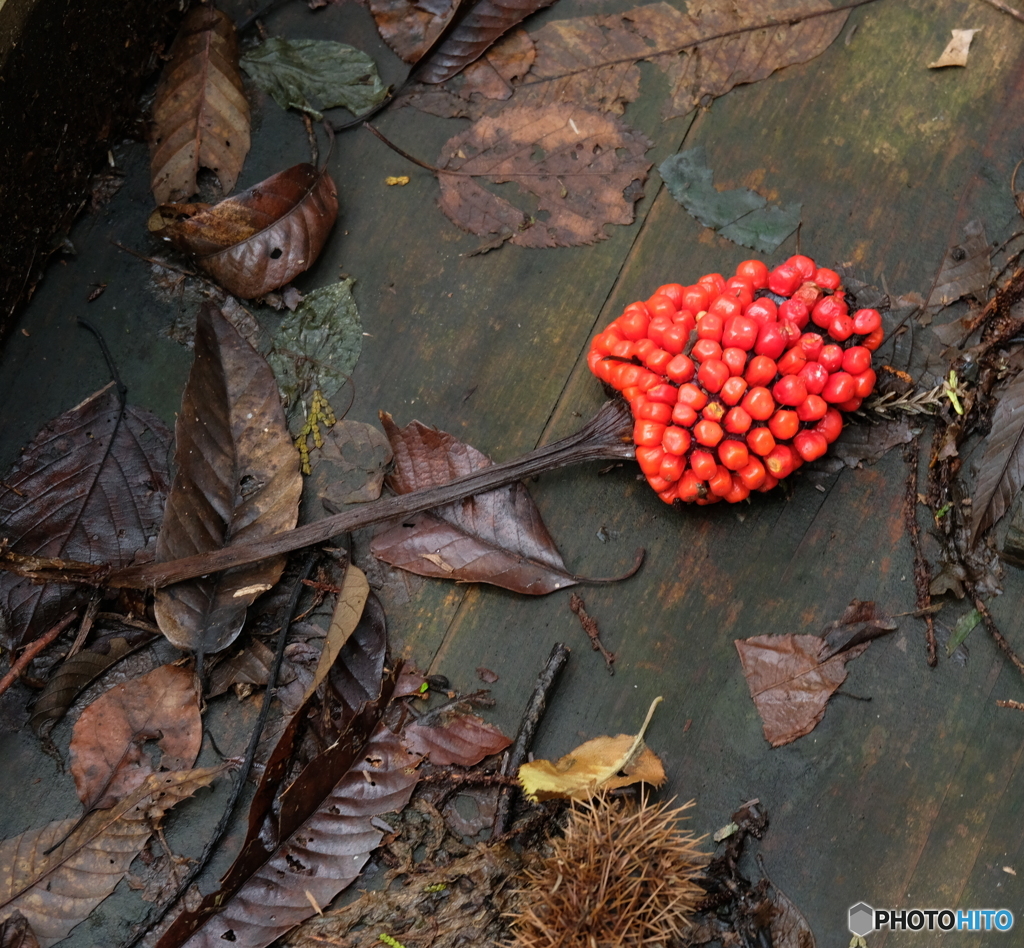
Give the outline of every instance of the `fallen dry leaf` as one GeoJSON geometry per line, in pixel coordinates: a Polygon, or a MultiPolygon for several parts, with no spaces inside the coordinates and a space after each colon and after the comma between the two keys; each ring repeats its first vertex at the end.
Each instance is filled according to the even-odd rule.
{"type": "Polygon", "coordinates": [[[440,767],[455,765],[466,767],[474,766],[486,757],[500,752],[511,744],[511,740],[495,727],[476,715],[464,713],[447,714],[437,725],[428,725],[415,722],[408,725],[403,729],[402,736],[404,743],[415,753],[429,758],[431,763],[440,767]]]}
{"type": "Polygon", "coordinates": [[[16,911],[0,924],[0,948],[39,948],[39,943],[27,919],[20,912],[16,911]]]}
{"type": "Polygon", "coordinates": [[[412,0],[369,0],[368,5],[382,39],[405,62],[416,62],[441,32],[454,7],[454,0],[431,0],[416,2],[412,0]]]}
{"type": "MultiPolygon", "coordinates": [[[[170,431],[155,415],[128,405],[122,419],[117,393],[112,383],[46,425],[25,449],[13,469],[0,481],[0,523],[14,553],[99,563],[108,562],[126,566],[155,537],[162,518],[169,483],[168,462],[170,431]]],[[[9,614],[9,630],[0,635],[0,644],[11,649],[26,643],[54,624],[82,596],[75,587],[55,584],[37,585],[8,571],[0,574],[0,606],[9,614]]]]}
{"type": "Polygon", "coordinates": [[[164,665],[141,677],[112,687],[84,709],[75,724],[70,744],[70,768],[79,798],[87,810],[109,808],[138,788],[155,770],[170,771],[186,770],[194,765],[202,744],[202,723],[193,673],[185,668],[164,665]],[[143,750],[146,742],[154,742],[162,753],[158,762],[143,750]]]}
{"type": "Polygon", "coordinates": [[[928,64],[929,69],[942,68],[952,66],[966,67],[970,47],[973,37],[980,30],[974,29],[952,29],[952,38],[943,51],[938,60],[928,64]]]}
{"type": "MultiPolygon", "coordinates": [[[[228,689],[234,687],[239,698],[248,697],[254,687],[261,687],[267,684],[274,661],[274,651],[258,640],[253,640],[247,647],[237,654],[217,664],[211,674],[205,697],[210,698],[225,693],[228,689]]],[[[278,688],[282,684],[279,677],[278,688]]]]}
{"type": "Polygon", "coordinates": [[[477,236],[500,235],[523,247],[580,246],[606,239],[605,224],[630,225],[651,165],[644,157],[652,142],[614,117],[568,103],[537,107],[508,107],[497,116],[486,116],[446,143],[439,159],[442,210],[454,223],[477,236]],[[536,198],[538,211],[530,214],[484,187],[480,180],[496,184],[515,182],[522,193],[536,198]]]}
{"type": "Polygon", "coordinates": [[[612,790],[642,782],[658,787],[667,780],[661,761],[644,743],[643,738],[655,709],[662,699],[658,697],[652,704],[638,735],[602,736],[586,742],[556,761],[540,760],[525,763],[519,768],[518,778],[525,793],[532,799],[540,801],[553,798],[588,800],[603,791],[612,790]]]}
{"type": "Polygon", "coordinates": [[[864,462],[875,463],[892,448],[908,443],[913,440],[915,434],[906,415],[901,415],[897,418],[885,420],[876,424],[845,425],[841,433],[832,446],[831,453],[838,457],[850,468],[856,468],[864,462]]]}
{"type": "MultiPolygon", "coordinates": [[[[421,575],[466,581],[486,582],[526,594],[542,595],[577,583],[569,573],[524,484],[518,483],[459,502],[404,518],[401,522],[376,534],[371,544],[371,554],[391,565],[421,575]]],[[[437,486],[490,465],[487,456],[449,434],[414,421],[400,430],[389,415],[382,414],[382,422],[394,452],[395,467],[387,482],[396,493],[402,494],[430,486],[437,486]]]]}
{"type": "Polygon", "coordinates": [[[1024,372],[1017,375],[1001,394],[995,408],[990,431],[985,440],[985,453],[980,463],[971,505],[971,543],[975,543],[984,531],[998,522],[1009,508],[1017,493],[1024,484],[1024,372]]]}
{"type": "Polygon", "coordinates": [[[196,175],[200,168],[208,168],[216,174],[224,195],[232,190],[250,146],[250,116],[239,68],[238,40],[233,22],[227,14],[207,5],[193,7],[186,17],[173,44],[159,84],[153,106],[153,135],[151,161],[151,188],[158,203],[185,200],[197,192],[196,175]]]}
{"type": "Polygon", "coordinates": [[[111,809],[93,812],[63,842],[59,842],[78,821],[71,819],[57,821],[0,842],[0,922],[19,911],[29,921],[42,948],[47,948],[61,940],[113,891],[137,854],[142,850],[162,815],[174,805],[209,784],[227,768],[223,766],[189,771],[151,774],[135,792],[111,809]],[[58,844],[47,856],[45,852],[58,844]]]}
{"type": "Polygon", "coordinates": [[[326,169],[303,163],[282,171],[238,194],[215,204],[163,204],[150,215],[148,230],[188,254],[228,292],[245,299],[259,297],[287,283],[315,263],[337,218],[337,189],[326,169]]]}
{"type": "Polygon", "coordinates": [[[307,686],[303,702],[313,693],[330,671],[345,645],[360,622],[370,591],[369,584],[364,573],[356,566],[350,564],[346,567],[344,577],[317,667],[312,680],[307,686]]]}
{"type": "Polygon", "coordinates": [[[531,35],[538,49],[535,64],[516,92],[516,100],[540,103],[575,102],[621,114],[627,104],[638,96],[640,80],[638,61],[648,60],[667,76],[670,92],[663,113],[665,119],[684,115],[700,104],[706,105],[739,84],[755,82],[788,65],[806,62],[821,54],[839,34],[847,20],[848,11],[801,19],[824,8],[818,0],[776,0],[754,4],[738,4],[728,0],[712,0],[690,5],[691,13],[683,13],[666,3],[649,4],[621,13],[552,21],[531,35]]]}
{"type": "Polygon", "coordinates": [[[324,446],[314,455],[308,490],[309,494],[320,498],[326,511],[335,512],[345,505],[372,501],[380,496],[386,470],[392,459],[392,450],[386,437],[377,427],[361,422],[346,419],[337,422],[324,436],[324,446]]]}
{"type": "Polygon", "coordinates": [[[982,221],[975,219],[964,225],[964,240],[948,249],[920,320],[922,325],[928,325],[939,310],[966,296],[972,296],[984,302],[991,278],[991,247],[987,239],[982,221]]]}
{"type": "MultiPolygon", "coordinates": [[[[213,305],[205,303],[199,314],[195,342],[195,359],[184,393],[176,427],[176,471],[157,544],[156,557],[159,562],[219,549],[229,544],[262,537],[296,526],[302,483],[297,452],[289,434],[274,377],[265,360],[238,333],[213,305]]],[[[286,558],[275,558],[159,589],[154,608],[160,629],[176,647],[212,653],[228,646],[240,633],[249,604],[278,581],[286,558]]]]}

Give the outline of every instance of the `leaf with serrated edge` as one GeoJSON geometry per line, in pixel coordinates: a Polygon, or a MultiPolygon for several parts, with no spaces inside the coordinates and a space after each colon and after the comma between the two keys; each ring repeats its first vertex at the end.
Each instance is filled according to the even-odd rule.
{"type": "MultiPolygon", "coordinates": [[[[421,575],[475,582],[486,582],[526,594],[541,595],[575,584],[524,484],[517,483],[403,519],[401,523],[377,533],[370,546],[373,555],[391,565],[421,575]]],[[[484,454],[446,433],[414,421],[401,430],[386,413],[381,419],[395,455],[395,469],[387,482],[397,494],[441,484],[488,466],[491,462],[484,454]]]]}
{"type": "Polygon", "coordinates": [[[345,44],[326,40],[305,39],[289,40],[277,37],[271,37],[242,57],[241,65],[261,89],[271,95],[283,109],[294,108],[308,113],[317,120],[322,120],[321,110],[341,106],[357,116],[371,109],[387,96],[387,90],[381,81],[375,63],[366,53],[345,44]]]}
{"type": "Polygon", "coordinates": [[[337,189],[325,167],[319,170],[305,162],[282,171],[243,192],[214,204],[163,204],[150,215],[148,230],[188,254],[228,292],[245,299],[257,298],[284,285],[313,265],[322,250],[338,213],[337,189]]]}
{"type": "MultiPolygon", "coordinates": [[[[118,424],[121,408],[113,383],[47,424],[25,449],[15,466],[0,482],[0,522],[13,550],[20,554],[126,566],[159,530],[167,493],[170,432],[155,415],[129,405],[118,424]]],[[[10,612],[11,632],[0,638],[0,645],[12,648],[25,643],[56,622],[81,596],[74,587],[54,584],[37,585],[8,571],[0,574],[0,605],[10,612]]]]}
{"type": "Polygon", "coordinates": [[[650,164],[644,157],[651,141],[615,117],[569,103],[538,107],[507,107],[497,116],[485,116],[445,144],[439,159],[442,210],[455,224],[478,236],[507,233],[512,243],[527,247],[580,246],[607,239],[606,224],[629,225],[634,219],[634,203],[643,195],[640,186],[646,181],[650,164]],[[547,219],[531,216],[505,199],[481,187],[481,179],[497,184],[514,182],[522,193],[534,196],[547,219]]]}
{"type": "Polygon", "coordinates": [[[337,283],[318,288],[305,295],[297,309],[282,319],[274,335],[267,359],[277,379],[284,403],[292,414],[302,399],[308,399],[317,388],[328,400],[340,389],[353,370],[361,353],[362,339],[362,325],[352,292],[353,278],[347,278],[337,283]]]}
{"type": "MultiPolygon", "coordinates": [[[[266,362],[212,304],[204,304],[198,318],[193,363],[176,426],[176,472],[157,544],[156,559],[160,562],[219,549],[231,543],[259,538],[295,527],[302,484],[297,452],[287,429],[273,374],[266,362]]],[[[156,593],[155,612],[161,631],[178,648],[214,652],[228,646],[241,631],[248,605],[279,580],[286,559],[281,556],[166,587],[156,593]]]]}
{"type": "Polygon", "coordinates": [[[187,771],[151,774],[137,790],[111,809],[93,812],[76,831],[48,855],[44,852],[60,840],[77,821],[73,819],[60,820],[0,842],[0,921],[19,910],[30,922],[42,948],[58,943],[114,890],[136,855],[142,850],[163,813],[209,783],[228,768],[224,765],[187,771]]]}
{"type": "Polygon", "coordinates": [[[659,167],[659,172],[673,198],[706,227],[711,228],[727,239],[762,253],[772,253],[799,226],[801,205],[796,203],[785,208],[777,206],[768,207],[764,197],[747,188],[718,191],[713,184],[713,172],[708,166],[704,146],[696,146],[666,159],[659,167]]]}
{"type": "Polygon", "coordinates": [[[154,130],[151,159],[151,188],[158,203],[188,199],[197,191],[196,176],[200,168],[208,168],[216,174],[224,195],[232,190],[250,146],[250,115],[238,66],[238,41],[232,18],[210,6],[200,5],[193,8],[185,19],[170,52],[170,57],[161,77],[153,107],[154,130]]]}
{"type": "Polygon", "coordinates": [[[162,770],[183,770],[194,765],[202,743],[202,721],[192,671],[171,665],[163,665],[139,678],[113,686],[85,708],[75,723],[70,744],[70,768],[80,800],[89,810],[110,807],[136,789],[157,766],[162,770]],[[143,749],[146,741],[154,741],[162,751],[158,765],[143,749]]]}
{"type": "Polygon", "coordinates": [[[972,545],[984,531],[998,522],[1009,508],[1011,502],[1024,483],[1024,372],[1017,375],[1000,396],[993,414],[991,428],[985,442],[985,452],[980,464],[972,502],[972,545]]]}

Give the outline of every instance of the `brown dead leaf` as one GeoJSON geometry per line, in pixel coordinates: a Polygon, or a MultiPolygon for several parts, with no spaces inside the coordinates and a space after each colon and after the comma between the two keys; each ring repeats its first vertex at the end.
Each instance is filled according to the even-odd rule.
{"type": "Polygon", "coordinates": [[[209,784],[227,768],[223,766],[180,772],[152,774],[134,792],[111,809],[93,812],[67,837],[76,820],[59,820],[0,842],[0,923],[18,911],[29,921],[42,948],[58,943],[115,889],[134,858],[142,850],[162,815],[177,803],[209,784]]]}
{"type": "Polygon", "coordinates": [[[762,80],[779,68],[812,60],[827,48],[846,24],[848,10],[809,18],[805,15],[822,11],[820,0],[773,0],[756,4],[738,4],[728,0],[711,0],[690,6],[692,13],[683,13],[664,2],[637,7],[624,13],[585,17],[550,22],[532,35],[537,47],[537,60],[516,93],[516,100],[543,103],[570,101],[621,114],[626,104],[638,97],[640,77],[637,61],[650,61],[669,78],[670,94],[663,112],[665,119],[684,115],[700,104],[705,106],[737,85],[762,80]]]}
{"type": "Polygon", "coordinates": [[[153,136],[151,160],[151,188],[158,203],[188,199],[197,191],[196,176],[200,168],[208,168],[216,174],[224,195],[232,190],[250,146],[250,116],[239,68],[239,51],[235,27],[229,16],[209,5],[197,5],[186,17],[171,49],[169,60],[164,68],[153,105],[153,136]]]}
{"type": "Polygon", "coordinates": [[[360,622],[370,591],[369,584],[365,575],[358,567],[349,564],[346,569],[341,589],[313,678],[307,686],[303,701],[309,698],[328,674],[349,638],[360,622]]]}
{"type": "MultiPolygon", "coordinates": [[[[525,594],[542,595],[577,582],[569,573],[524,484],[516,484],[405,518],[399,523],[376,534],[371,544],[372,555],[392,565],[420,575],[474,582],[487,582],[525,594]]],[[[382,422],[395,456],[395,468],[387,483],[399,495],[421,488],[440,485],[489,465],[489,458],[445,432],[414,422],[399,430],[390,415],[382,414],[382,422]]]]}
{"type": "MultiPolygon", "coordinates": [[[[206,697],[214,697],[224,693],[230,688],[235,687],[236,693],[240,699],[248,696],[254,688],[266,685],[274,660],[274,651],[258,640],[253,640],[247,647],[237,654],[217,664],[211,675],[206,697]]],[[[282,684],[279,678],[278,687],[282,684]]]]}
{"type": "Polygon", "coordinates": [[[259,297],[287,283],[313,265],[321,251],[338,214],[337,189],[325,167],[319,170],[310,164],[299,164],[276,174],[245,191],[215,204],[163,204],[150,215],[148,230],[188,254],[228,292],[244,299],[259,297]]]}
{"type": "Polygon", "coordinates": [[[602,791],[612,790],[642,782],[658,787],[667,780],[661,761],[644,743],[643,738],[655,709],[662,699],[658,697],[652,704],[638,735],[602,736],[586,742],[556,761],[538,760],[525,763],[519,769],[518,778],[525,793],[532,799],[540,801],[553,798],[588,800],[602,791]]]}
{"type": "Polygon", "coordinates": [[[991,429],[985,441],[985,453],[980,463],[971,508],[971,543],[975,545],[982,533],[1001,519],[1024,483],[1024,371],[1015,377],[1001,394],[992,417],[991,429]]]}
{"type": "Polygon", "coordinates": [[[952,38],[943,51],[938,60],[928,64],[928,69],[934,69],[952,66],[964,67],[967,63],[969,50],[973,37],[980,30],[974,29],[952,29],[952,38]]]}
{"type": "MultiPolygon", "coordinates": [[[[250,346],[212,304],[205,304],[198,315],[194,360],[176,425],[176,472],[156,548],[157,562],[215,550],[236,542],[263,537],[296,526],[302,482],[297,453],[288,431],[275,379],[264,358],[250,346]]],[[[277,582],[284,567],[284,556],[161,588],[156,595],[155,610],[160,629],[176,647],[212,653],[230,645],[242,629],[248,605],[277,582]]]]}
{"type": "Polygon", "coordinates": [[[39,948],[39,943],[27,919],[20,912],[16,911],[0,924],[0,948],[39,948]]]}
{"type": "Polygon", "coordinates": [[[392,452],[386,437],[377,427],[361,422],[346,419],[336,422],[324,436],[324,445],[314,456],[307,491],[322,500],[326,511],[335,512],[346,504],[369,502],[380,496],[386,468],[392,460],[392,452]]]}
{"type": "Polygon", "coordinates": [[[982,222],[976,219],[964,225],[964,240],[948,249],[920,320],[921,325],[928,325],[939,310],[966,296],[971,296],[984,302],[991,278],[990,246],[982,222]]]}
{"type": "Polygon", "coordinates": [[[437,766],[455,765],[469,767],[478,763],[486,757],[504,750],[512,742],[501,731],[474,714],[455,713],[446,716],[439,724],[432,726],[415,723],[408,724],[402,732],[403,742],[416,754],[428,757],[431,763],[437,766]]]}
{"type": "Polygon", "coordinates": [[[111,688],[85,708],[75,724],[70,744],[70,768],[80,800],[87,810],[111,807],[139,787],[149,775],[157,770],[176,771],[191,768],[198,756],[202,740],[202,723],[192,671],[171,665],[164,665],[141,677],[111,688]],[[154,741],[161,752],[159,763],[143,750],[146,741],[154,741]]]}
{"type": "Polygon", "coordinates": [[[614,117],[568,103],[540,107],[509,107],[496,117],[486,116],[445,144],[439,160],[442,209],[454,223],[477,236],[510,235],[511,242],[525,247],[579,246],[606,239],[605,224],[630,225],[651,165],[644,157],[652,142],[614,117]],[[536,202],[537,210],[528,212],[483,187],[482,179],[494,184],[515,182],[525,198],[536,202]]]}
{"type": "Polygon", "coordinates": [[[403,61],[411,63],[417,61],[441,32],[455,5],[453,0],[369,0],[368,5],[382,39],[403,61]]]}

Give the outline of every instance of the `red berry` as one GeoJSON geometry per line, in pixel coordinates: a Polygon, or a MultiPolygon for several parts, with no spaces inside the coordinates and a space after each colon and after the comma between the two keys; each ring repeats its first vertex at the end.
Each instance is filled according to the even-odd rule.
{"type": "Polygon", "coordinates": [[[724,436],[724,432],[721,426],[716,422],[705,419],[701,419],[693,428],[694,438],[698,443],[706,447],[716,447],[724,436]]]}
{"type": "Polygon", "coordinates": [[[718,466],[713,455],[709,452],[700,450],[695,450],[690,457],[690,466],[697,478],[702,481],[706,481],[712,477],[717,473],[718,466]]]}
{"type": "Polygon", "coordinates": [[[667,504],[672,505],[678,499],[677,486],[674,482],[666,491],[658,492],[658,497],[667,504]]]}
{"type": "Polygon", "coordinates": [[[648,327],[647,336],[650,339],[659,347],[663,347],[663,333],[674,326],[674,321],[669,316],[656,316],[651,319],[648,327]]]}
{"type": "Polygon", "coordinates": [[[708,396],[695,384],[691,382],[680,386],[677,398],[678,402],[698,412],[704,408],[708,401],[708,396]]]}
{"type": "Polygon", "coordinates": [[[745,379],[739,376],[733,376],[723,385],[719,394],[722,401],[729,406],[737,406],[747,390],[748,384],[745,379]]]}
{"type": "Polygon", "coordinates": [[[820,286],[825,289],[833,291],[837,290],[841,284],[841,276],[833,270],[825,268],[818,268],[814,274],[813,281],[820,286]]]}
{"type": "Polygon", "coordinates": [[[724,319],[719,315],[710,311],[698,320],[696,328],[697,328],[698,339],[708,339],[720,343],[721,341],[724,324],[724,319]]]}
{"type": "Polygon", "coordinates": [[[758,492],[765,492],[769,491],[778,485],[778,479],[770,474],[766,473],[766,477],[762,486],[758,488],[758,492]]]}
{"type": "Polygon", "coordinates": [[[737,406],[732,408],[726,413],[723,424],[725,431],[731,434],[744,434],[749,430],[752,423],[751,415],[741,406],[737,406]]]}
{"type": "Polygon", "coordinates": [[[688,470],[682,476],[679,481],[677,491],[677,495],[679,499],[685,502],[692,502],[697,500],[700,494],[701,482],[693,470],[688,470]]]}
{"type": "Polygon", "coordinates": [[[808,392],[805,382],[799,375],[785,375],[772,387],[772,394],[777,404],[788,406],[796,406],[800,404],[806,399],[808,392]]]}
{"type": "Polygon", "coordinates": [[[673,382],[679,384],[690,381],[695,376],[695,366],[691,359],[686,355],[680,354],[673,357],[666,367],[664,374],[673,382]]]}
{"type": "Polygon", "coordinates": [[[831,375],[820,396],[827,402],[833,404],[845,402],[855,396],[855,385],[853,377],[845,372],[840,371],[831,375]]]}
{"type": "Polygon", "coordinates": [[[698,413],[688,405],[678,404],[672,408],[671,419],[675,424],[686,427],[692,427],[699,417],[698,413]]]}
{"type": "Polygon", "coordinates": [[[746,442],[749,448],[753,453],[763,457],[766,456],[775,448],[776,444],[774,437],[768,428],[754,428],[749,431],[746,436],[746,442]]]}
{"type": "Polygon", "coordinates": [[[718,465],[715,475],[708,479],[708,489],[715,496],[723,498],[732,490],[733,484],[732,476],[727,468],[722,465],[718,465]]]}
{"type": "Polygon", "coordinates": [[[811,313],[811,321],[817,326],[827,329],[835,318],[840,315],[847,316],[847,308],[845,302],[836,296],[828,296],[820,300],[814,307],[811,313]]]}
{"type": "Polygon", "coordinates": [[[709,393],[718,393],[731,374],[728,366],[721,359],[712,358],[702,362],[697,374],[697,379],[709,393]]]}
{"type": "Polygon", "coordinates": [[[860,309],[854,313],[853,317],[854,323],[854,329],[856,333],[866,335],[871,333],[882,327],[882,318],[876,309],[860,309]]]}
{"type": "Polygon", "coordinates": [[[691,436],[689,431],[683,428],[673,426],[669,426],[665,430],[662,440],[662,445],[667,453],[678,455],[684,455],[689,449],[691,445],[691,436]]]}
{"type": "Polygon", "coordinates": [[[771,358],[761,355],[756,355],[750,361],[746,367],[744,378],[750,386],[763,386],[774,380],[777,374],[776,363],[771,358]]]}
{"type": "Polygon", "coordinates": [[[660,375],[664,374],[667,366],[673,358],[672,354],[662,349],[655,347],[642,359],[649,369],[660,375]]]}
{"type": "Polygon", "coordinates": [[[722,465],[731,471],[738,471],[747,465],[749,458],[748,448],[744,442],[730,439],[721,442],[718,446],[718,456],[722,465]]]}
{"type": "Polygon", "coordinates": [[[749,490],[755,490],[761,487],[764,482],[766,476],[766,472],[763,463],[757,458],[751,457],[748,461],[747,465],[737,472],[737,479],[749,490]]]}
{"type": "Polygon", "coordinates": [[[778,372],[782,375],[797,375],[806,363],[808,361],[799,347],[794,347],[785,352],[781,358],[777,360],[777,366],[778,372]]]}
{"type": "Polygon", "coordinates": [[[800,273],[804,280],[810,280],[814,275],[817,269],[815,263],[811,258],[801,255],[793,255],[784,264],[796,268],[800,273]]]}
{"type": "Polygon", "coordinates": [[[778,309],[778,317],[779,321],[787,320],[793,323],[801,330],[807,325],[810,319],[811,309],[803,301],[790,299],[783,302],[778,309]]]}
{"type": "Polygon", "coordinates": [[[789,445],[777,445],[767,456],[764,462],[769,473],[780,481],[794,471],[797,465],[797,454],[789,445]]]}
{"type": "Polygon", "coordinates": [[[777,323],[766,323],[760,326],[753,352],[758,355],[767,357],[771,359],[778,359],[786,349],[787,337],[781,326],[777,323]]]}
{"type": "Polygon", "coordinates": [[[719,401],[709,401],[708,405],[702,410],[701,415],[703,418],[716,423],[721,421],[726,412],[726,408],[719,401]]]}
{"type": "Polygon", "coordinates": [[[724,349],[720,358],[728,367],[732,376],[742,376],[746,367],[747,359],[747,352],[739,347],[730,347],[724,349]]]}
{"type": "Polygon", "coordinates": [[[823,337],[820,334],[804,332],[801,336],[798,343],[802,352],[808,361],[812,361],[817,360],[824,343],[823,337]]]}
{"type": "Polygon", "coordinates": [[[818,394],[809,394],[806,400],[796,409],[799,420],[803,422],[808,422],[820,420],[826,413],[828,409],[828,405],[818,394]]]}
{"type": "Polygon", "coordinates": [[[767,286],[768,278],[768,268],[762,261],[751,259],[740,263],[736,269],[736,275],[747,278],[755,289],[761,289],[767,286]]]}
{"type": "Polygon", "coordinates": [[[636,448],[635,453],[637,461],[644,474],[650,476],[657,475],[660,468],[661,462],[665,454],[664,449],[660,445],[647,447],[641,446],[636,448]]]}
{"type": "Polygon", "coordinates": [[[829,333],[837,342],[842,342],[852,336],[854,331],[854,323],[852,318],[845,314],[841,314],[834,317],[829,325],[829,333]]]}
{"type": "Polygon", "coordinates": [[[743,309],[743,303],[734,296],[728,295],[728,292],[723,292],[709,307],[705,319],[709,316],[718,316],[722,318],[723,322],[732,317],[741,316],[743,309]]]}
{"type": "Polygon", "coordinates": [[[829,408],[825,415],[815,426],[813,430],[817,431],[823,434],[828,442],[831,443],[836,440],[841,432],[843,426],[841,413],[834,408],[829,408]]]}
{"type": "Polygon", "coordinates": [[[853,412],[859,409],[864,399],[857,397],[856,397],[844,402],[836,404],[836,408],[843,412],[853,412]]]}
{"type": "Polygon", "coordinates": [[[885,337],[883,328],[879,327],[864,338],[861,344],[871,351],[877,350],[883,342],[885,337]]]}
{"type": "Polygon", "coordinates": [[[840,346],[833,344],[824,345],[818,355],[818,362],[830,373],[838,371],[841,368],[844,355],[844,351],[840,346]]]}
{"type": "Polygon", "coordinates": [[[776,406],[771,394],[767,388],[758,386],[750,389],[742,400],[741,405],[754,420],[765,421],[774,413],[776,406]]]}
{"type": "Polygon", "coordinates": [[[862,346],[853,346],[845,350],[842,363],[842,369],[852,375],[858,375],[866,371],[871,368],[872,360],[871,352],[862,346]]]}
{"type": "Polygon", "coordinates": [[[728,503],[738,503],[744,500],[749,496],[750,490],[742,484],[736,476],[732,477],[732,489],[722,498],[728,503]]]}
{"type": "Polygon", "coordinates": [[[651,475],[647,475],[647,483],[660,495],[672,486],[673,482],[660,476],[660,474],[655,474],[651,475]]]}
{"type": "Polygon", "coordinates": [[[722,351],[721,345],[712,339],[702,338],[697,340],[691,350],[691,357],[698,362],[704,362],[710,359],[721,359],[722,351]]]}
{"type": "Polygon", "coordinates": [[[623,339],[613,343],[610,348],[610,354],[619,359],[631,359],[635,351],[635,343],[629,340],[623,339]]]}
{"type": "Polygon", "coordinates": [[[771,271],[768,276],[768,288],[777,295],[788,297],[802,284],[804,278],[800,271],[795,267],[784,264],[771,271]]]}
{"type": "Polygon", "coordinates": [[[660,446],[666,428],[666,424],[645,420],[637,420],[634,425],[633,440],[635,445],[645,447],[660,446]]]}
{"type": "Polygon", "coordinates": [[[661,346],[672,354],[677,355],[683,352],[692,330],[687,328],[679,323],[675,323],[671,327],[666,329],[662,334],[661,346]]]}
{"type": "Polygon", "coordinates": [[[862,399],[869,397],[873,391],[876,381],[876,373],[870,368],[864,372],[854,375],[855,391],[855,397],[862,399]]]}
{"type": "Polygon", "coordinates": [[[824,295],[821,288],[814,282],[809,281],[802,284],[792,296],[792,300],[799,301],[806,305],[810,311],[816,304],[824,295]]]}
{"type": "Polygon", "coordinates": [[[652,402],[661,402],[671,406],[677,401],[678,393],[676,386],[667,384],[661,384],[653,387],[646,392],[646,398],[652,402]]]}
{"type": "Polygon", "coordinates": [[[619,328],[625,338],[632,341],[636,341],[646,336],[650,318],[649,312],[643,303],[635,303],[630,305],[616,321],[619,328]]]}
{"type": "Polygon", "coordinates": [[[805,430],[797,433],[793,440],[793,446],[804,462],[810,462],[824,455],[828,448],[828,443],[823,435],[819,432],[811,430],[805,430]]]}
{"type": "Polygon", "coordinates": [[[677,283],[663,285],[655,291],[655,295],[659,295],[667,297],[671,300],[677,309],[683,308],[683,299],[684,287],[677,283]]]}
{"type": "Polygon", "coordinates": [[[667,424],[671,418],[673,406],[661,402],[645,401],[640,407],[634,407],[633,412],[635,417],[639,420],[644,420],[657,422],[663,424],[667,424]]]}
{"type": "Polygon", "coordinates": [[[679,307],[674,300],[659,293],[656,293],[646,301],[647,308],[652,317],[656,317],[663,316],[672,319],[678,311],[679,307]]]}
{"type": "Polygon", "coordinates": [[[780,409],[774,413],[768,423],[768,428],[777,441],[785,441],[791,439],[799,430],[800,422],[796,411],[785,409],[780,409]]]}
{"type": "Polygon", "coordinates": [[[748,351],[752,349],[758,338],[759,324],[754,320],[745,316],[739,315],[727,320],[724,325],[722,339],[722,347],[736,347],[748,351]]]}
{"type": "Polygon", "coordinates": [[[824,388],[829,376],[828,372],[819,362],[807,362],[797,375],[805,382],[806,390],[809,394],[819,395],[824,388]]]}
{"type": "Polygon", "coordinates": [[[772,299],[766,297],[752,302],[744,311],[744,316],[755,321],[760,325],[777,322],[778,316],[778,308],[772,299]]]}
{"type": "Polygon", "coordinates": [[[698,281],[698,284],[704,285],[709,288],[709,293],[712,300],[721,295],[725,287],[725,278],[719,273],[704,274],[698,281]]]}
{"type": "Polygon", "coordinates": [[[695,314],[707,311],[710,300],[710,296],[707,287],[699,284],[684,288],[682,304],[684,308],[695,314]]]}

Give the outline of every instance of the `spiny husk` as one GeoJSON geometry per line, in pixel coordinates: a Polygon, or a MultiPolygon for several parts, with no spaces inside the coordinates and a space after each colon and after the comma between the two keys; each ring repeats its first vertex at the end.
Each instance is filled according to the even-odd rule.
{"type": "Polygon", "coordinates": [[[517,948],[615,948],[666,945],[689,926],[688,918],[706,893],[694,881],[709,858],[697,848],[702,840],[680,829],[677,822],[694,801],[673,809],[671,801],[651,805],[645,797],[637,804],[603,796],[573,806],[563,837],[550,840],[550,852],[523,872],[524,887],[518,892],[520,908],[510,916],[517,948]]]}

